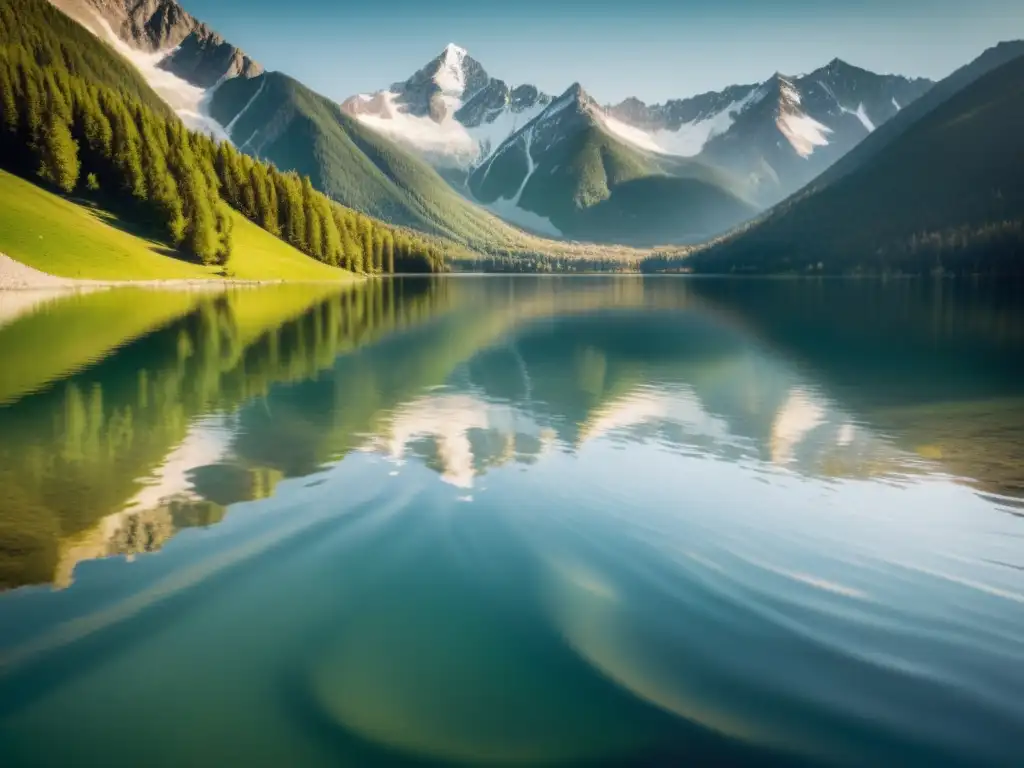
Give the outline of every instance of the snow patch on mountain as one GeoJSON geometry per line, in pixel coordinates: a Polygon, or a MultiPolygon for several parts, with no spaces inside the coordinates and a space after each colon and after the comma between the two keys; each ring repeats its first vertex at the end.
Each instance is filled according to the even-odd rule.
{"type": "Polygon", "coordinates": [[[828,145],[827,135],[831,133],[831,129],[802,112],[787,112],[780,114],[776,122],[779,129],[799,155],[805,158],[810,156],[816,147],[828,145]]]}
{"type": "Polygon", "coordinates": [[[396,94],[385,92],[373,98],[383,98],[384,106],[376,113],[360,113],[355,116],[360,122],[375,131],[427,155],[448,159],[456,166],[465,167],[474,165],[490,156],[506,139],[528,123],[542,111],[543,106],[539,104],[517,113],[507,108],[496,114],[491,122],[482,122],[479,126],[467,127],[453,117],[460,104],[450,105],[446,115],[438,122],[428,115],[418,116],[408,113],[395,103],[396,94]]]}
{"type": "Polygon", "coordinates": [[[794,106],[799,106],[802,102],[802,98],[800,93],[793,83],[781,76],[777,76],[779,81],[779,89],[782,100],[794,106]]]}
{"type": "MultiPolygon", "coordinates": [[[[875,130],[875,125],[867,114],[863,103],[860,103],[856,109],[851,109],[843,104],[836,95],[834,91],[824,82],[819,79],[818,83],[829,95],[836,103],[842,113],[856,116],[869,133],[875,130]]],[[[895,104],[895,97],[892,102],[895,104]]]]}
{"type": "Polygon", "coordinates": [[[216,140],[231,140],[223,126],[210,115],[208,108],[209,101],[220,82],[208,89],[197,87],[159,66],[162,61],[175,52],[176,48],[150,53],[135,50],[119,38],[106,20],[96,14],[96,21],[103,34],[98,36],[104,38],[118,53],[135,67],[154,91],[166,102],[189,128],[212,136],[216,140]]]}
{"type": "Polygon", "coordinates": [[[511,98],[516,89],[510,89],[502,82],[491,79],[465,49],[450,42],[438,57],[404,83],[396,83],[389,90],[353,96],[342,103],[342,109],[372,130],[407,146],[437,165],[468,169],[473,169],[500,147],[502,143],[543,111],[547,98],[540,94],[535,103],[511,98]],[[470,115],[458,114],[464,107],[469,107],[470,115]],[[474,105],[474,99],[482,95],[482,105],[474,105]]]}
{"type": "Polygon", "coordinates": [[[654,132],[652,138],[662,149],[664,153],[678,156],[691,157],[698,155],[710,139],[726,132],[734,123],[736,116],[761,97],[754,88],[748,95],[735,101],[720,111],[708,117],[683,124],[676,130],[664,129],[654,132]]]}
{"type": "Polygon", "coordinates": [[[536,169],[536,164],[531,154],[531,150],[534,128],[532,126],[523,132],[522,137],[524,145],[524,151],[527,164],[527,172],[516,194],[513,199],[514,204],[518,207],[523,191],[536,169]]]}
{"type": "Polygon", "coordinates": [[[644,130],[627,124],[606,114],[598,113],[597,116],[602,124],[609,132],[639,148],[652,152],[659,153],[663,152],[662,147],[644,130]]]}
{"type": "Polygon", "coordinates": [[[441,67],[434,77],[434,81],[444,94],[460,98],[464,95],[466,84],[464,62],[468,51],[450,42],[443,51],[441,67]]]}
{"type": "Polygon", "coordinates": [[[489,122],[483,122],[477,126],[464,129],[474,141],[478,150],[476,161],[480,162],[488,158],[504,141],[530,122],[544,110],[544,104],[538,103],[517,113],[506,107],[489,122]]]}
{"type": "MultiPolygon", "coordinates": [[[[827,136],[832,133],[832,129],[816,120],[801,109],[802,97],[796,86],[788,79],[780,75],[776,75],[780,99],[776,123],[777,127],[800,157],[806,158],[813,154],[815,147],[828,146],[827,136]]],[[[821,83],[822,87],[835,99],[834,95],[827,85],[821,83]]]]}
{"type": "Polygon", "coordinates": [[[450,108],[440,122],[436,122],[428,115],[419,116],[408,113],[395,103],[396,95],[391,92],[385,92],[375,97],[383,100],[383,106],[378,113],[360,113],[355,116],[362,123],[373,130],[399,142],[407,144],[424,153],[442,156],[451,156],[459,166],[472,161],[478,153],[477,143],[465,128],[453,116],[455,109],[450,108]]]}
{"type": "Polygon", "coordinates": [[[737,115],[765,95],[753,88],[748,94],[736,100],[717,112],[682,124],[677,129],[661,128],[649,131],[630,125],[610,116],[604,116],[604,124],[615,134],[642,149],[668,155],[684,157],[694,157],[700,153],[710,139],[727,131],[734,123],[737,115]]]}
{"type": "Polygon", "coordinates": [[[875,131],[875,126],[867,114],[862,102],[854,112],[854,113],[869,132],[875,131]]]}

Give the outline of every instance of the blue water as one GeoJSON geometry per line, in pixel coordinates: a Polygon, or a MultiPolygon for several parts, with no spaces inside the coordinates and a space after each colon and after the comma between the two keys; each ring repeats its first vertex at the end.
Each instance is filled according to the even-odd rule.
{"type": "MultiPolygon", "coordinates": [[[[971,284],[596,278],[457,278],[397,281],[313,297],[299,309],[273,292],[203,296],[182,315],[9,394],[0,417],[0,764],[20,765],[567,765],[1024,765],[1024,302],[1009,288],[971,284]],[[257,294],[263,326],[246,318],[257,294]]],[[[30,337],[31,311],[0,327],[0,358],[30,337]]],[[[60,301],[34,310],[60,319],[60,301]]]]}

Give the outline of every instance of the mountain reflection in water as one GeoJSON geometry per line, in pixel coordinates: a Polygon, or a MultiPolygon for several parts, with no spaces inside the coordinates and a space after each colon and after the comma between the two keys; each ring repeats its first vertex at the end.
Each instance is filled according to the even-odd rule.
{"type": "Polygon", "coordinates": [[[379,281],[346,289],[266,288],[208,294],[111,291],[48,301],[0,324],[0,578],[0,757],[5,765],[68,763],[147,764],[430,764],[659,765],[688,763],[1005,764],[1023,761],[1024,703],[1024,299],[1011,288],[983,284],[598,278],[458,278],[379,281]],[[65,327],[69,338],[42,344],[65,327]]]}

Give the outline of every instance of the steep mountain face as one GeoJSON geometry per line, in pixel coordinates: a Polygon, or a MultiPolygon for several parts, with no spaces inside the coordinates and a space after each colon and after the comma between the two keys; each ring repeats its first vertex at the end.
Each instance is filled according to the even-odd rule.
{"type": "Polygon", "coordinates": [[[531,85],[510,86],[505,81],[490,77],[484,68],[463,49],[450,43],[440,54],[406,81],[393,84],[387,91],[353,96],[343,102],[342,109],[365,125],[416,152],[437,166],[444,168],[468,169],[485,157],[513,132],[538,114],[550,102],[550,98],[531,85]]]}
{"type": "Polygon", "coordinates": [[[607,113],[640,133],[622,135],[639,147],[657,152],[694,158],[727,170],[745,180],[750,196],[762,205],[773,204],[805,184],[929,89],[931,81],[871,73],[837,59],[812,73],[794,78],[776,74],[762,84],[732,86],[724,90],[650,107],[633,98],[607,108],[607,113]]]}
{"type": "Polygon", "coordinates": [[[503,217],[535,231],[581,239],[634,244],[646,244],[707,237],[750,216],[755,210],[732,189],[729,178],[697,162],[641,150],[620,136],[632,129],[606,114],[577,82],[522,128],[513,134],[471,173],[467,185],[475,198],[503,217]]]}
{"type": "Polygon", "coordinates": [[[1024,162],[1024,44],[1018,43],[990,50],[976,62],[935,86],[935,93],[946,96],[889,136],[851,167],[825,183],[813,183],[746,229],[683,262],[697,271],[799,271],[848,272],[853,271],[923,273],[936,270],[969,273],[1021,274],[1024,268],[1019,256],[1024,252],[1024,162]],[[1000,66],[990,66],[1015,52],[1019,55],[1000,66]]]}

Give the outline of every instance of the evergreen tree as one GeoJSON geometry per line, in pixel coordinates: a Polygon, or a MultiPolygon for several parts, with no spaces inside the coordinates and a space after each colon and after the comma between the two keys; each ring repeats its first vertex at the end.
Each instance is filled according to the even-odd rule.
{"type": "Polygon", "coordinates": [[[385,263],[384,268],[388,274],[395,274],[394,238],[391,232],[384,232],[383,250],[385,263]]]}
{"type": "Polygon", "coordinates": [[[199,170],[186,135],[180,131],[175,137],[171,147],[170,164],[176,177],[179,181],[179,189],[187,222],[184,239],[187,248],[205,264],[216,263],[221,256],[222,245],[217,226],[217,213],[204,174],[199,170]]]}
{"type": "Polygon", "coordinates": [[[271,182],[266,166],[254,162],[249,172],[249,185],[254,189],[257,212],[257,223],[265,230],[275,236],[280,236],[280,228],[278,218],[278,202],[274,185],[271,182]]]}
{"type": "Polygon", "coordinates": [[[317,201],[318,212],[321,224],[321,242],[324,262],[333,266],[337,266],[342,262],[341,251],[341,237],[331,209],[331,204],[324,196],[319,195],[317,201]]]}
{"type": "Polygon", "coordinates": [[[44,128],[40,144],[40,166],[37,172],[40,177],[52,183],[69,194],[76,186],[80,170],[80,164],[78,158],[78,144],[74,141],[67,123],[60,119],[57,114],[53,114],[49,124],[44,128]]]}
{"type": "Polygon", "coordinates": [[[5,133],[11,136],[18,134],[19,111],[16,93],[16,86],[14,74],[10,63],[6,56],[0,56],[0,128],[5,133]]]}

